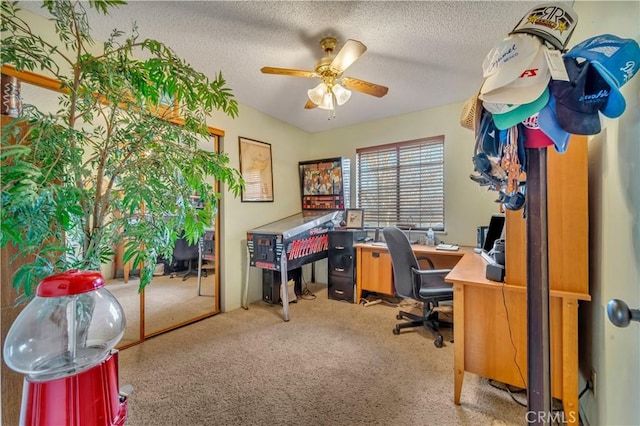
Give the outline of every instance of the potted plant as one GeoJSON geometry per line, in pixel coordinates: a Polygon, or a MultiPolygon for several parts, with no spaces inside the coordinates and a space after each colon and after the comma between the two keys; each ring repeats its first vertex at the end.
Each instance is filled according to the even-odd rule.
{"type": "Polygon", "coordinates": [[[200,149],[199,145],[209,134],[205,120],[217,109],[234,118],[238,113],[238,105],[220,73],[212,79],[195,70],[160,41],[140,38],[135,25],[129,35],[115,29],[102,46],[91,38],[86,6],[104,15],[110,8],[126,3],[120,0],[94,0],[87,3],[72,1],[44,1],[43,5],[51,15],[60,42],[42,39],[22,18],[16,2],[1,2],[2,64],[12,64],[18,70],[43,71],[61,82],[58,112],[42,112],[34,105],[23,105],[20,115],[2,128],[2,173],[1,248],[12,244],[18,252],[14,259],[30,256],[14,273],[13,285],[22,297],[30,297],[36,284],[43,278],[54,273],[74,268],[100,270],[101,265],[112,260],[116,244],[125,243],[124,260],[142,265],[140,289],[151,281],[157,256],[170,257],[175,240],[182,231],[193,244],[213,221],[219,197],[212,186],[215,179],[225,184],[236,197],[244,186],[239,172],[230,166],[227,155],[200,149]],[[198,209],[190,200],[193,195],[199,197],[198,209]]]}

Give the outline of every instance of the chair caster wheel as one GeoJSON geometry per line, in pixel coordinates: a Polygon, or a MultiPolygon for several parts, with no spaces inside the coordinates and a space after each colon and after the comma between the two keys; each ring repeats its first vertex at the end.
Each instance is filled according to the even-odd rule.
{"type": "Polygon", "coordinates": [[[403,319],[402,315],[398,314],[397,313],[396,318],[397,320],[401,320],[403,319]]]}
{"type": "Polygon", "coordinates": [[[435,347],[440,348],[444,347],[443,346],[443,339],[442,337],[438,337],[434,342],[435,347]]]}
{"type": "Polygon", "coordinates": [[[393,333],[394,335],[398,335],[400,334],[400,330],[396,328],[393,329],[393,333]]]}

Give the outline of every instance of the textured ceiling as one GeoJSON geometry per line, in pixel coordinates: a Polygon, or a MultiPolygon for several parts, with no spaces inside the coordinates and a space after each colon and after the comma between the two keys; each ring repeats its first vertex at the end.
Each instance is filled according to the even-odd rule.
{"type": "MultiPolygon", "coordinates": [[[[195,68],[212,77],[221,71],[238,102],[309,132],[316,132],[398,115],[465,100],[478,89],[482,81],[482,61],[487,52],[511,30],[527,11],[540,2],[494,1],[423,1],[353,2],[304,1],[292,2],[270,1],[134,1],[111,11],[110,16],[89,15],[94,39],[105,40],[112,29],[129,30],[135,20],[142,38],[153,38],[164,42],[195,68]],[[346,70],[345,75],[389,87],[387,96],[379,98],[355,92],[347,104],[337,108],[335,117],[329,121],[327,111],[318,109],[305,110],[306,91],[319,83],[318,79],[262,74],[259,69],[264,66],[311,70],[324,54],[318,41],[326,35],[335,36],[342,42],[349,38],[359,40],[367,46],[368,51],[346,70]]],[[[25,2],[22,7],[43,15],[36,2],[25,2]]]]}

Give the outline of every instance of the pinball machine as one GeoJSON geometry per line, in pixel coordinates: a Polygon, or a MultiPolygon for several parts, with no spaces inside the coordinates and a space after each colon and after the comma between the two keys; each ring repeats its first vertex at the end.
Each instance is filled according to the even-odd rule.
{"type": "MultiPolygon", "coordinates": [[[[289,321],[289,291],[281,291],[282,283],[288,284],[290,276],[295,280],[296,293],[300,291],[301,283],[301,267],[305,265],[327,257],[328,253],[328,234],[334,227],[338,227],[343,219],[343,211],[349,207],[349,183],[350,169],[349,159],[336,158],[299,162],[302,211],[282,219],[247,231],[248,266],[263,269],[262,277],[263,301],[271,304],[282,302],[284,320],[289,321]]],[[[249,274],[247,270],[245,287],[247,287],[249,274]]]]}

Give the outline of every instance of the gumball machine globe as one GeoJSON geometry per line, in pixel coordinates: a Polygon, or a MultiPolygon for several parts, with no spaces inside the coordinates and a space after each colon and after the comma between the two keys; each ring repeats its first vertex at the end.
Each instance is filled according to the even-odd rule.
{"type": "Polygon", "coordinates": [[[127,396],[120,393],[118,373],[118,352],[114,348],[124,333],[126,322],[123,310],[116,298],[104,287],[104,279],[99,272],[72,270],[45,278],[37,287],[36,296],[18,316],[8,332],[3,350],[3,358],[8,367],[15,371],[25,375],[19,424],[27,426],[61,425],[72,426],[115,426],[124,424],[127,416],[127,396]]]}

